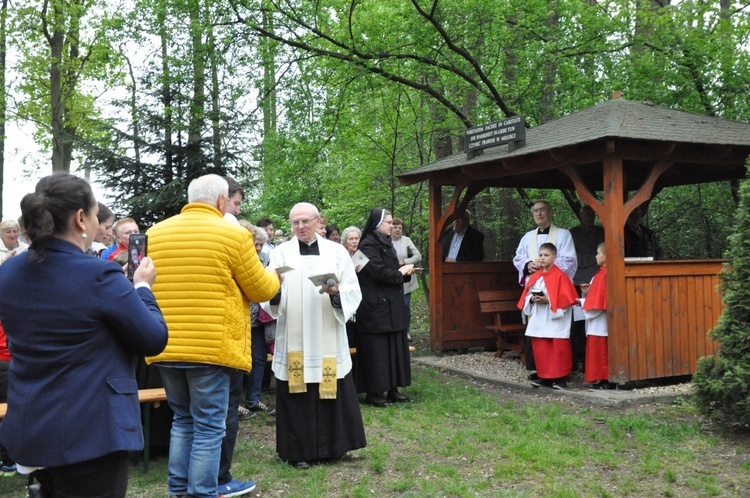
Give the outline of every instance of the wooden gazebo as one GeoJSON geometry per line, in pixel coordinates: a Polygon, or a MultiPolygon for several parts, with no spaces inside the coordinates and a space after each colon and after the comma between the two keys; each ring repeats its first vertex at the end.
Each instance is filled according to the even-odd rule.
{"type": "Polygon", "coordinates": [[[398,176],[404,185],[429,181],[431,346],[433,350],[494,346],[494,335],[486,329],[491,317],[481,315],[476,295],[479,290],[518,289],[517,274],[511,262],[442,263],[439,236],[476,194],[487,187],[560,188],[575,189],[580,199],[595,209],[605,229],[608,275],[610,381],[621,382],[694,374],[698,357],[716,353],[717,346],[706,334],[718,321],[722,306],[717,287],[722,260],[669,260],[645,262],[624,261],[624,222],[630,213],[663,187],[745,178],[745,161],[750,155],[750,123],[700,115],[619,99],[614,99],[527,130],[525,146],[511,150],[505,145],[484,149],[483,154],[468,160],[465,153],[452,155],[398,176]],[[443,186],[453,186],[453,194],[444,212],[443,186]]]}

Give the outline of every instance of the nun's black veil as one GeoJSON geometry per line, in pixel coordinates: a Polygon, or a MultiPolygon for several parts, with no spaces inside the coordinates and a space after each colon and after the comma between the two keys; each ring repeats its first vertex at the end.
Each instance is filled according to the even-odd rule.
{"type": "Polygon", "coordinates": [[[374,208],[371,213],[365,226],[362,232],[361,240],[364,240],[369,233],[374,232],[384,219],[386,210],[383,208],[374,208]]]}

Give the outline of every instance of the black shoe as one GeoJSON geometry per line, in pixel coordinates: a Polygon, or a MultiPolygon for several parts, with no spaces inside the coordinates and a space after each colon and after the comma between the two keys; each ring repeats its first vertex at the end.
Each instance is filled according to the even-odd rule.
{"type": "Polygon", "coordinates": [[[245,408],[253,415],[259,413],[264,413],[268,415],[274,415],[276,412],[276,410],[269,407],[262,402],[258,401],[258,402],[250,404],[246,404],[245,408]]]}
{"type": "Polygon", "coordinates": [[[536,379],[530,380],[530,384],[535,388],[539,388],[542,384],[542,380],[537,377],[536,379]]]}
{"type": "Polygon", "coordinates": [[[368,393],[364,399],[364,403],[373,406],[381,408],[388,406],[386,399],[379,395],[375,393],[368,393]]]}
{"type": "Polygon", "coordinates": [[[589,389],[592,391],[604,390],[608,390],[612,389],[612,385],[607,381],[600,381],[598,382],[593,384],[591,388],[589,389]]]}
{"type": "Polygon", "coordinates": [[[393,389],[388,392],[387,398],[387,402],[398,403],[408,403],[412,401],[409,397],[399,393],[397,389],[393,389]]]}
{"type": "Polygon", "coordinates": [[[291,462],[291,464],[295,469],[302,470],[306,470],[310,468],[312,466],[306,461],[298,461],[296,462],[291,462]]]}
{"type": "Polygon", "coordinates": [[[558,390],[563,390],[567,389],[567,382],[564,380],[558,380],[552,383],[552,388],[558,390]]]}
{"type": "Polygon", "coordinates": [[[536,372],[534,372],[528,376],[528,380],[531,381],[539,381],[540,379],[540,378],[536,372]]]}

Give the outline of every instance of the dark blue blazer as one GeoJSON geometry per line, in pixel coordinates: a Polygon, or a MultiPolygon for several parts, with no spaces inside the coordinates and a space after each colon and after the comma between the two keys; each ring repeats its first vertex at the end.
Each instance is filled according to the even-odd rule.
{"type": "Polygon", "coordinates": [[[31,250],[11,258],[0,267],[0,319],[6,332],[11,356],[7,414],[0,427],[0,440],[14,460],[22,465],[53,467],[85,461],[117,451],[143,449],[143,439],[133,357],[157,355],[167,343],[167,327],[151,291],[146,288],[135,290],[117,263],[101,260],[82,252],[80,248],[60,239],[48,239],[41,261],[31,250]]]}

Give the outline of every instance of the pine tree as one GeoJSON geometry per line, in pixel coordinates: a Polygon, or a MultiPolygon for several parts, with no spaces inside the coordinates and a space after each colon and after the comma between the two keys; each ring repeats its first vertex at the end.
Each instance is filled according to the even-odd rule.
{"type": "MultiPolygon", "coordinates": [[[[698,370],[693,378],[694,391],[699,409],[708,416],[721,423],[728,425],[750,427],[750,287],[748,283],[750,279],[750,182],[744,180],[740,189],[740,203],[735,216],[735,233],[729,238],[729,248],[726,255],[727,264],[720,274],[721,280],[720,290],[725,308],[715,328],[709,332],[712,338],[720,344],[718,355],[701,358],[698,363],[698,370]]],[[[750,173],[750,161],[746,166],[750,173]]]]}

